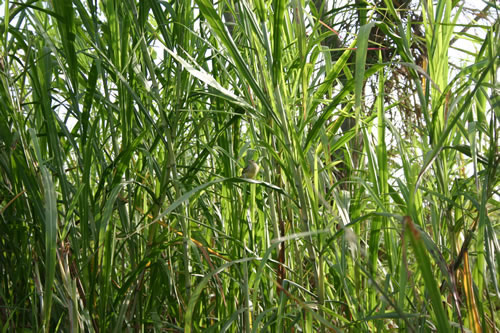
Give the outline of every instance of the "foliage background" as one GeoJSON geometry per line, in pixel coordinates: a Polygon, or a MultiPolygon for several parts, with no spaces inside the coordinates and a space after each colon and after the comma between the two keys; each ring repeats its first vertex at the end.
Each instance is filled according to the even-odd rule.
{"type": "Polygon", "coordinates": [[[347,3],[297,0],[191,1],[132,1],[29,0],[21,2],[5,1],[0,29],[0,181],[0,320],[4,331],[40,330],[51,331],[309,331],[499,331],[499,287],[498,117],[500,113],[498,87],[499,16],[497,4],[483,0],[481,10],[470,9],[463,1],[358,1],[347,3]],[[240,179],[241,169],[250,157],[259,161],[262,171],[255,180],[240,179]],[[457,50],[468,59],[456,65],[449,62],[449,51],[457,50]],[[459,49],[459,40],[470,41],[466,49],[459,49]]]}

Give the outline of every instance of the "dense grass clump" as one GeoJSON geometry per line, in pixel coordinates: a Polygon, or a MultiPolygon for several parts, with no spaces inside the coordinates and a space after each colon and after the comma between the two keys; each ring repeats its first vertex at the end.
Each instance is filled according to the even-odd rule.
{"type": "Polygon", "coordinates": [[[262,0],[225,1],[34,0],[4,3],[0,27],[0,316],[3,331],[121,331],[251,332],[486,331],[500,330],[499,251],[499,102],[498,70],[500,42],[498,10],[494,2],[483,1],[476,11],[465,1],[356,1],[350,2],[262,0]],[[254,179],[241,169],[253,159],[261,168],[254,179]]]}

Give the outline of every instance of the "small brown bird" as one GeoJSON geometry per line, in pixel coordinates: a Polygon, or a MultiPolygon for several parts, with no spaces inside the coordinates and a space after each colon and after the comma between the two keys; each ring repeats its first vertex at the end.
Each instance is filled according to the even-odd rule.
{"type": "Polygon", "coordinates": [[[243,169],[242,174],[242,178],[254,179],[258,172],[260,167],[259,166],[254,160],[249,160],[247,166],[243,169]]]}

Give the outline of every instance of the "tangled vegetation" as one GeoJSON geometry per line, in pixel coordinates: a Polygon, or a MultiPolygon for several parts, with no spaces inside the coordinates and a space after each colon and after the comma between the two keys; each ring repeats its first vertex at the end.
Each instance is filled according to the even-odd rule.
{"type": "Polygon", "coordinates": [[[499,250],[499,128],[500,104],[498,78],[500,39],[498,5],[493,1],[477,1],[483,8],[469,8],[467,0],[378,1],[244,0],[238,1],[26,0],[4,1],[0,29],[0,318],[4,331],[59,331],[312,332],[325,331],[496,332],[500,331],[499,250]],[[242,170],[251,158],[261,167],[255,178],[242,177],[242,170]]]}

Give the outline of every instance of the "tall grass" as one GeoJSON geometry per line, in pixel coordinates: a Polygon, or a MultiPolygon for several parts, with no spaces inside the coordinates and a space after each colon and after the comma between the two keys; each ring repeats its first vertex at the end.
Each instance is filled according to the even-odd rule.
{"type": "Polygon", "coordinates": [[[463,23],[468,9],[460,0],[421,1],[397,7],[391,0],[378,3],[358,1],[356,5],[302,1],[145,1],[51,1],[5,2],[1,27],[0,154],[0,320],[4,331],[232,331],[499,331],[499,224],[498,80],[499,30],[498,9],[493,2],[483,2],[486,17],[463,23]],[[450,68],[449,52],[461,38],[478,48],[462,50],[471,60],[450,68]],[[258,161],[262,170],[254,180],[239,177],[248,158],[258,161]],[[470,33],[470,28],[483,34],[479,37],[470,33]]]}

